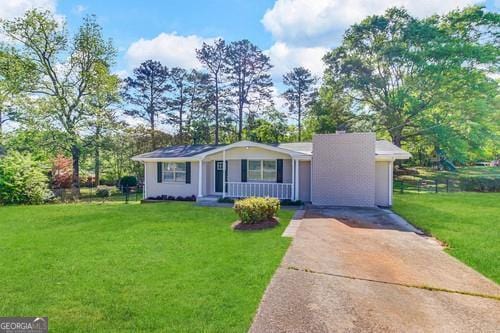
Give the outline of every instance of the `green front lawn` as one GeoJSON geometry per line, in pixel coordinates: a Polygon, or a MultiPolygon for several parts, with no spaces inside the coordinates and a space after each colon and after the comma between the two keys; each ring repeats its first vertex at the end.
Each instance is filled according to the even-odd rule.
{"type": "Polygon", "coordinates": [[[394,210],[413,224],[436,237],[448,245],[447,251],[460,260],[500,284],[500,193],[465,193],[415,194],[394,194],[394,210]]]}
{"type": "Polygon", "coordinates": [[[265,289],[291,241],[280,236],[294,212],[280,211],[281,225],[275,229],[255,232],[233,232],[229,227],[236,217],[230,208],[197,207],[190,203],[171,202],[162,204],[126,204],[122,203],[0,207],[0,316],[49,316],[50,332],[136,331],[243,332],[247,331],[265,289]]]}

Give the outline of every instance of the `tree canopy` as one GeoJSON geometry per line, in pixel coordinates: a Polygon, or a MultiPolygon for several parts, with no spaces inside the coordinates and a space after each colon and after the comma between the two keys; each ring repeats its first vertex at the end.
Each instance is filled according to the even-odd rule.
{"type": "Polygon", "coordinates": [[[478,6],[459,11],[453,11],[446,15],[419,19],[412,17],[404,8],[391,8],[382,15],[371,16],[352,26],[346,32],[341,44],[323,57],[327,66],[324,87],[339,86],[343,94],[358,104],[374,117],[377,132],[388,135],[395,145],[417,141],[429,146],[434,146],[434,150],[441,148],[458,158],[454,148],[462,151],[466,145],[470,148],[479,147],[486,137],[491,137],[492,132],[487,121],[498,109],[493,101],[498,92],[498,84],[489,74],[497,71],[499,51],[498,44],[499,15],[487,12],[478,6]]]}

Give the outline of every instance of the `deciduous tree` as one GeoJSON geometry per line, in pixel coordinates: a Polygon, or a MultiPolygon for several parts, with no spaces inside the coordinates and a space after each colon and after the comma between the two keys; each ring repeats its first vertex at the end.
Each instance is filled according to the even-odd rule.
{"type": "Polygon", "coordinates": [[[460,113],[453,113],[461,108],[461,95],[479,98],[481,94],[491,93],[491,89],[483,89],[491,79],[486,75],[491,66],[497,64],[499,54],[498,41],[499,15],[486,12],[479,7],[472,7],[459,11],[455,11],[443,16],[436,16],[426,19],[417,19],[408,14],[406,10],[398,8],[388,9],[384,15],[371,16],[348,29],[340,46],[332,50],[324,59],[327,65],[327,73],[334,83],[342,86],[343,91],[375,117],[380,135],[386,133],[391,137],[393,143],[400,147],[402,142],[419,137],[424,138],[433,130],[448,128],[452,125],[443,119],[455,118],[460,122],[467,122],[466,113],[462,114],[465,118],[457,117],[460,113]],[[432,113],[439,116],[433,124],[428,121],[432,113]]]}
{"type": "Polygon", "coordinates": [[[29,11],[22,17],[11,20],[2,21],[2,30],[5,35],[19,44],[22,48],[21,53],[24,60],[33,63],[41,78],[29,92],[40,97],[40,102],[46,105],[41,109],[46,122],[50,122],[64,131],[66,138],[66,149],[70,151],[73,163],[72,186],[74,192],[79,193],[79,179],[81,148],[81,130],[88,113],[84,105],[85,100],[93,88],[96,75],[99,68],[112,66],[116,53],[110,41],[104,39],[101,28],[96,22],[95,17],[91,16],[86,17],[73,38],[69,37],[64,24],[54,17],[50,12],[35,9],[29,11]]]}
{"type": "Polygon", "coordinates": [[[13,120],[17,116],[16,104],[14,100],[17,97],[21,97],[28,90],[32,88],[38,76],[34,64],[27,59],[22,57],[15,48],[0,45],[0,145],[2,145],[3,131],[3,127],[9,120],[13,120]]]}

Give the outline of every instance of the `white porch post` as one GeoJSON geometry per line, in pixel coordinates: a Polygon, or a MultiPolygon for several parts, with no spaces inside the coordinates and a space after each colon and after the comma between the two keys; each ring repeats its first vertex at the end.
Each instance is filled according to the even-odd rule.
{"type": "Polygon", "coordinates": [[[223,176],[222,174],[223,180],[223,192],[222,197],[224,198],[226,195],[226,161],[226,154],[225,156],[226,151],[224,149],[223,152],[223,176]]]}
{"type": "Polygon", "coordinates": [[[295,200],[299,200],[300,196],[299,195],[300,174],[300,160],[295,160],[295,163],[297,163],[297,165],[295,168],[295,200]]]}
{"type": "Polygon", "coordinates": [[[291,198],[293,200],[295,200],[295,159],[292,159],[292,181],[291,198]]]}
{"type": "Polygon", "coordinates": [[[144,174],[143,191],[143,199],[147,199],[147,185],[146,187],[147,181],[147,163],[144,163],[143,161],[144,170],[144,174]]]}
{"type": "Polygon", "coordinates": [[[199,160],[198,169],[198,196],[199,198],[203,196],[202,192],[203,176],[202,171],[203,167],[203,163],[201,159],[199,160]]]}

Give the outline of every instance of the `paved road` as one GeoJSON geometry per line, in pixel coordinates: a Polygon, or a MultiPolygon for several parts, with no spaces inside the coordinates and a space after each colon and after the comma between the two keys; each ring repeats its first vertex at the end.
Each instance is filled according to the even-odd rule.
{"type": "Polygon", "coordinates": [[[431,238],[416,234],[414,229],[397,220],[388,212],[377,209],[320,209],[308,211],[301,223],[291,246],[267,289],[251,328],[251,332],[478,332],[500,332],[500,287],[444,252],[440,244],[431,238]]]}

